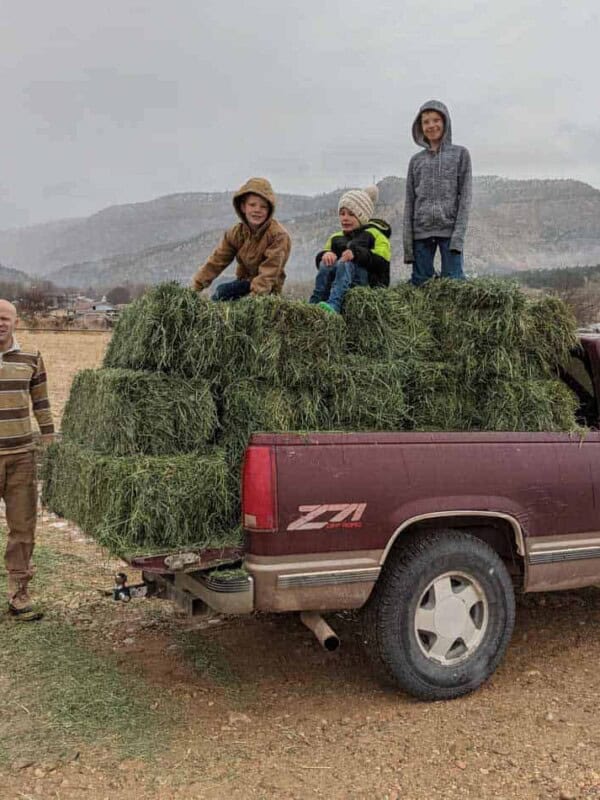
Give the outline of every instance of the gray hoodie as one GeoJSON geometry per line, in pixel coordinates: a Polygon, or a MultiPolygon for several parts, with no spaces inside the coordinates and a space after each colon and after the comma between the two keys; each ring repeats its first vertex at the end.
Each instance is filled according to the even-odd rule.
{"type": "Polygon", "coordinates": [[[464,147],[452,144],[451,120],[447,107],[439,101],[431,100],[421,106],[412,126],[412,133],[415,143],[424,149],[410,159],[407,176],[403,231],[404,263],[414,263],[413,240],[434,237],[450,237],[450,249],[462,252],[471,200],[472,183],[470,152],[464,147]],[[423,134],[420,121],[421,113],[426,110],[438,111],[445,118],[445,127],[442,141],[437,152],[432,150],[423,134]]]}

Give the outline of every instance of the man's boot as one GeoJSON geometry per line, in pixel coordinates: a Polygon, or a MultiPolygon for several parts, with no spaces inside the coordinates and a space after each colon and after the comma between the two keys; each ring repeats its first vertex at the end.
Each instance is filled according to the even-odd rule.
{"type": "Polygon", "coordinates": [[[33,608],[28,591],[28,579],[18,578],[9,575],[8,580],[8,607],[9,615],[17,621],[21,621],[25,622],[36,621],[42,618],[43,614],[33,608]]]}

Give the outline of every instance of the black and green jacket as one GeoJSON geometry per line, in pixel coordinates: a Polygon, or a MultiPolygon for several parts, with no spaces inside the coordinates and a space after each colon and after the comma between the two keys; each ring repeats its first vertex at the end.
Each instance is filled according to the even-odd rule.
{"type": "Polygon", "coordinates": [[[390,271],[391,249],[390,239],[392,231],[390,225],[383,220],[373,218],[366,224],[347,234],[341,231],[335,233],[329,238],[324,247],[316,256],[316,265],[319,269],[321,259],[325,253],[331,251],[339,258],[346,249],[350,249],[354,255],[354,262],[360,267],[368,271],[370,287],[388,287],[390,282],[390,271]]]}

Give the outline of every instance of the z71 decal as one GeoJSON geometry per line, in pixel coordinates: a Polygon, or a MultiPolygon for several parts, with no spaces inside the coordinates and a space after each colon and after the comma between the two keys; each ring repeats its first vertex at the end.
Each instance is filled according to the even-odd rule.
{"type": "Polygon", "coordinates": [[[301,505],[298,510],[302,515],[289,524],[287,528],[288,531],[311,530],[338,528],[360,528],[363,524],[361,520],[367,505],[366,503],[352,503],[348,504],[301,505]]]}

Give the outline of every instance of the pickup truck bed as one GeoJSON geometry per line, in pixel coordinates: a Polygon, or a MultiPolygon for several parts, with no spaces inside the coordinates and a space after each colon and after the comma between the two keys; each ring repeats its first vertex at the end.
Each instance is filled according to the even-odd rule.
{"type": "MultiPolygon", "coordinates": [[[[242,481],[245,546],[234,563],[243,565],[247,575],[228,588],[206,561],[162,573],[174,589],[195,596],[217,610],[321,612],[366,607],[366,632],[376,652],[403,689],[425,699],[450,698],[473,690],[493,672],[508,645],[514,621],[514,592],[572,588],[600,582],[600,432],[591,429],[584,434],[548,433],[363,433],[255,434],[247,448],[242,481]]],[[[581,336],[582,348],[564,379],[580,394],[582,421],[597,428],[600,368],[600,336],[581,336]]]]}

